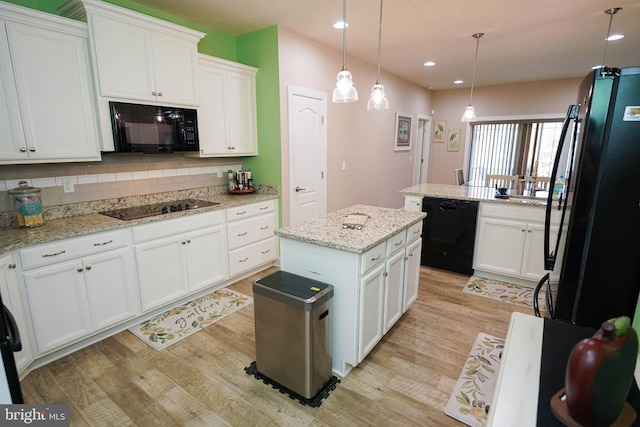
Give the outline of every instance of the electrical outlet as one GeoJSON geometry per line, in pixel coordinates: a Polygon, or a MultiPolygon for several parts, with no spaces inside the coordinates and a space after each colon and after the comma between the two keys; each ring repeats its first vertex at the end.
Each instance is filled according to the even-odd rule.
{"type": "Polygon", "coordinates": [[[75,191],[74,184],[73,180],[69,178],[64,178],[63,181],[63,189],[64,193],[71,193],[75,191]]]}

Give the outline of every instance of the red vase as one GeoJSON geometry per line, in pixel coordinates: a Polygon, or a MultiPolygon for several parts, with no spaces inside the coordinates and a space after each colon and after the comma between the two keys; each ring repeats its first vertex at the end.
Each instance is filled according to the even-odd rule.
{"type": "Polygon", "coordinates": [[[575,346],[570,354],[565,376],[566,400],[568,412],[572,419],[585,427],[594,426],[610,426],[620,415],[627,399],[634,377],[634,372],[638,348],[638,339],[628,317],[621,317],[604,322],[600,329],[590,338],[584,339],[575,346]]]}

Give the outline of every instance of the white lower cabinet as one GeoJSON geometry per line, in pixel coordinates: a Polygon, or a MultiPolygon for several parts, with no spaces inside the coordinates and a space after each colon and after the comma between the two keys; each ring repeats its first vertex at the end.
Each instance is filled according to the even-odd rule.
{"type": "Polygon", "coordinates": [[[56,263],[24,272],[24,278],[38,351],[40,355],[67,344],[85,337],[94,332],[136,316],[140,312],[130,247],[124,247],[76,259],[56,263]]]}
{"type": "MultiPolygon", "coordinates": [[[[474,269],[479,276],[484,272],[511,277],[533,283],[539,281],[545,274],[543,249],[544,241],[544,220],[545,212],[544,208],[538,207],[505,206],[499,205],[481,205],[476,242],[474,264],[474,269]]],[[[559,212],[555,211],[552,216],[551,223],[550,245],[553,250],[555,246],[559,224],[559,212]]],[[[559,267],[551,274],[551,281],[558,281],[559,267]]],[[[561,265],[561,256],[556,260],[556,266],[561,265]]],[[[562,243],[559,250],[560,256],[563,249],[562,243]]]]}
{"type": "Polygon", "coordinates": [[[402,230],[362,254],[323,246],[312,243],[280,236],[280,262],[283,270],[334,285],[334,297],[332,301],[332,351],[333,371],[343,376],[360,363],[397,321],[417,297],[420,262],[422,220],[420,222],[402,230]]]}
{"type": "Polygon", "coordinates": [[[18,279],[17,266],[12,254],[0,256],[0,296],[4,305],[12,315],[17,327],[22,347],[20,351],[14,352],[14,356],[16,367],[19,372],[25,368],[30,362],[32,357],[32,348],[29,329],[22,296],[19,285],[18,279]]]}
{"type": "Polygon", "coordinates": [[[177,299],[186,294],[204,287],[220,282],[228,277],[227,245],[224,227],[224,211],[215,211],[133,227],[134,238],[142,307],[144,312],[177,299]]]}

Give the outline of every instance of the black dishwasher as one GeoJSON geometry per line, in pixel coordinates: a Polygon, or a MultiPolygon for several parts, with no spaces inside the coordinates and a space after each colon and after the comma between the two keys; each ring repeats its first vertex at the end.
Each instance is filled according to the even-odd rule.
{"type": "Polygon", "coordinates": [[[473,257],[476,229],[476,222],[479,203],[475,201],[424,197],[422,210],[428,214],[423,221],[421,265],[423,265],[471,275],[473,274],[473,257]]]}

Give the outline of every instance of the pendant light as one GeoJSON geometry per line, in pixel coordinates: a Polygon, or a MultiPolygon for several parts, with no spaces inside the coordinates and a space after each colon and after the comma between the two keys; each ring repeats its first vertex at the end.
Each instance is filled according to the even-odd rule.
{"type": "Polygon", "coordinates": [[[357,91],[353,85],[352,77],[351,73],[347,70],[346,63],[346,31],[347,27],[346,12],[346,0],[343,0],[343,66],[341,70],[337,75],[337,83],[332,95],[332,101],[335,103],[341,103],[354,102],[358,100],[358,96],[357,91]]]}
{"type": "Polygon", "coordinates": [[[470,96],[469,105],[465,109],[465,111],[461,119],[462,122],[468,122],[474,120],[476,117],[474,108],[472,104],[473,91],[474,87],[477,61],[479,44],[480,38],[484,36],[484,33],[477,33],[472,35],[476,40],[476,46],[474,62],[473,73],[472,79],[470,96]]]}
{"type": "Polygon", "coordinates": [[[620,7],[616,7],[614,8],[608,9],[604,11],[604,13],[609,15],[610,19],[609,20],[609,24],[607,32],[607,35],[605,39],[605,43],[603,55],[601,65],[604,68],[606,65],[605,61],[608,43],[609,41],[612,22],[613,16],[614,15],[621,11],[623,9],[620,7]]]}
{"type": "Polygon", "coordinates": [[[372,88],[371,97],[367,105],[367,109],[372,110],[384,110],[388,109],[388,102],[385,95],[384,86],[380,82],[380,63],[381,41],[382,22],[383,4],[383,0],[380,0],[380,10],[379,31],[378,50],[377,71],[377,75],[376,82],[372,88]]]}

